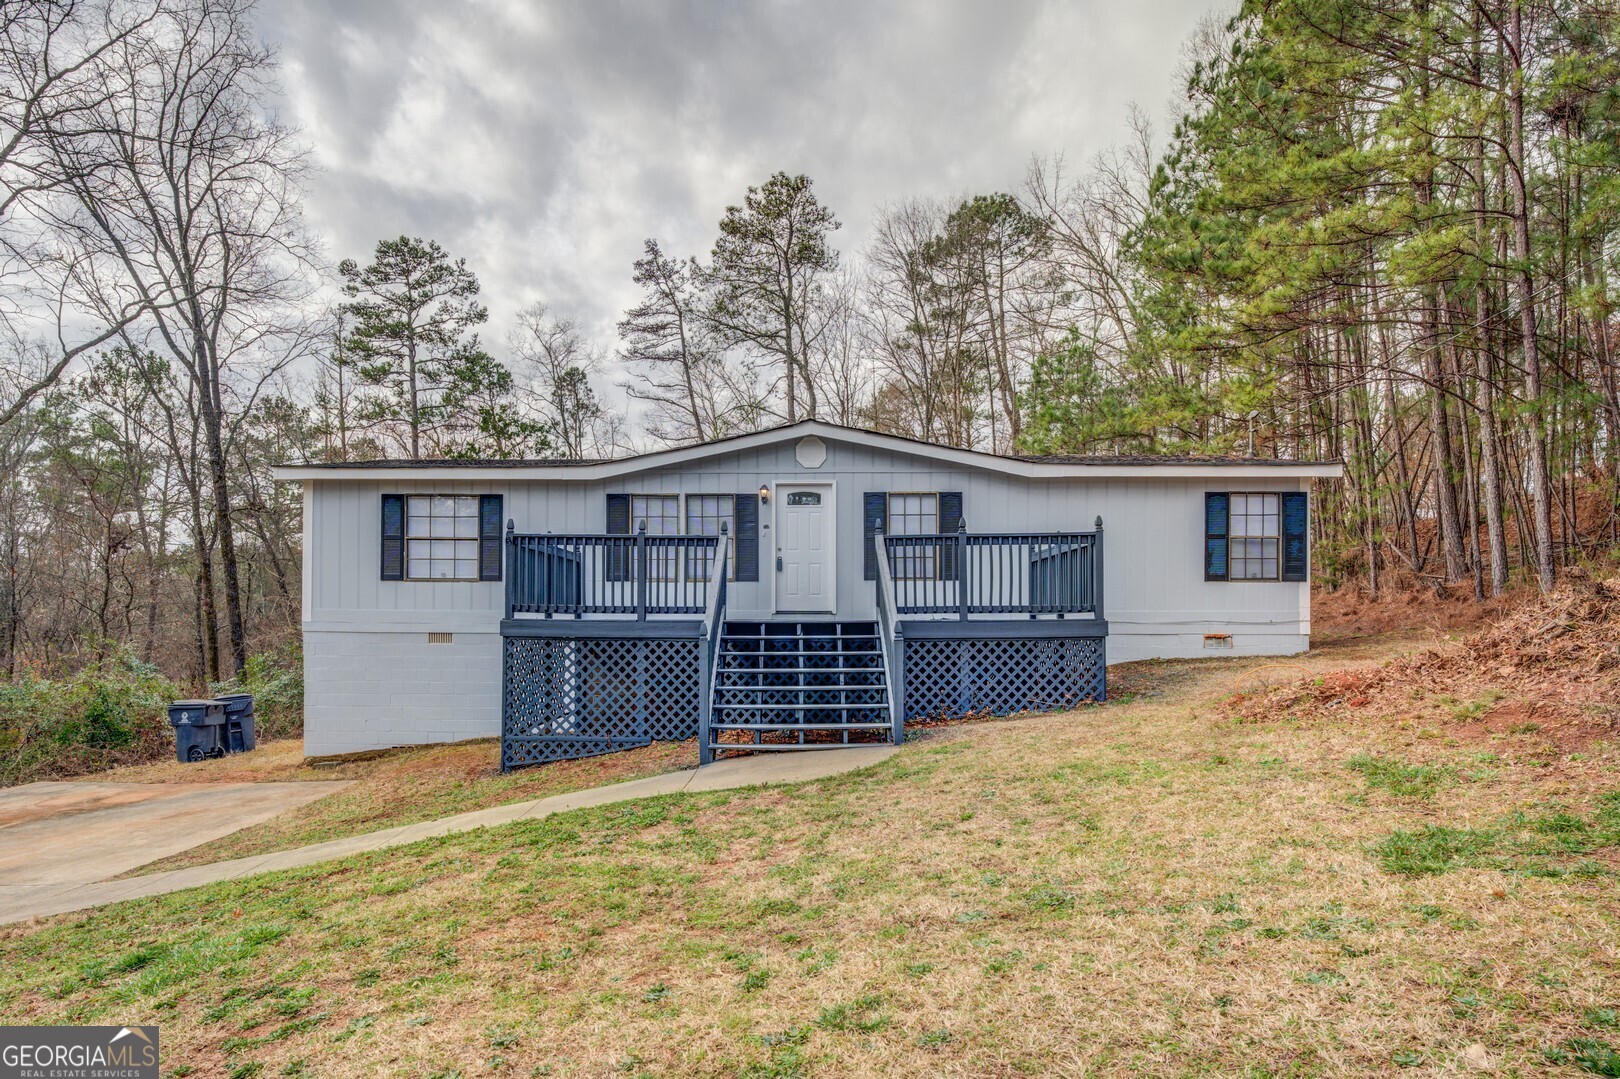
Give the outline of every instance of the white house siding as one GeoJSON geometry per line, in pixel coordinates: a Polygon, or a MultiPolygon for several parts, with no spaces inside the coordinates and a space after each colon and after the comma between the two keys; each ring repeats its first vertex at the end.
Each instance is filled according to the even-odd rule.
{"type": "Polygon", "coordinates": [[[429,643],[426,630],[399,624],[379,629],[304,630],[305,697],[305,753],[314,757],[396,746],[457,741],[500,735],[501,641],[498,629],[453,633],[451,643],[429,643]]]}
{"type": "MultiPolygon", "coordinates": [[[[872,618],[873,583],[862,579],[862,495],[869,491],[962,491],[969,532],[1088,530],[1100,514],[1105,526],[1105,614],[1110,624],[1110,662],[1219,654],[1280,655],[1306,650],[1309,636],[1308,585],[1282,582],[1207,582],[1203,580],[1203,495],[1206,490],[1277,491],[1301,489],[1309,480],[1253,477],[1241,464],[1211,478],[1028,479],[935,461],[926,456],[827,438],[827,460],[818,469],[799,466],[792,437],[783,442],[603,481],[532,481],[503,479],[501,469],[490,469],[481,481],[337,478],[306,481],[305,562],[306,750],[318,754],[499,734],[500,638],[504,584],[463,582],[387,582],[380,580],[380,496],[384,493],[500,493],[519,532],[603,532],[607,493],[744,493],[785,482],[832,482],[836,488],[838,617],[872,618]],[[1209,652],[1205,634],[1230,634],[1231,652],[1209,652]],[[427,644],[429,632],[452,633],[451,644],[427,644]]],[[[761,506],[760,582],[737,582],[729,591],[729,615],[744,619],[772,614],[773,506],[761,506]]]]}

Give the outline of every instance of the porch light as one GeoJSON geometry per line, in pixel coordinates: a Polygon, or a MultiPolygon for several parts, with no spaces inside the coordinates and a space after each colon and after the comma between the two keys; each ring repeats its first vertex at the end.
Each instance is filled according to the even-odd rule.
{"type": "Polygon", "coordinates": [[[758,494],[761,504],[768,505],[770,501],[770,488],[768,484],[762,484],[759,489],[758,494]]]}

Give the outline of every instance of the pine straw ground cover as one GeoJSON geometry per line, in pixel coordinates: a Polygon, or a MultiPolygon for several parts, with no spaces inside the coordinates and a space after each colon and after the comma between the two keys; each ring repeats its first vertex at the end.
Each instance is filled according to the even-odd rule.
{"type": "Polygon", "coordinates": [[[1620,578],[1577,577],[1547,597],[1525,599],[1493,622],[1455,642],[1427,649],[1380,666],[1334,672],[1322,677],[1235,695],[1227,711],[1240,719],[1270,720],[1280,715],[1299,721],[1424,727],[1473,742],[1488,742],[1502,734],[1538,736],[1514,748],[1541,759],[1544,767],[1560,769],[1559,756],[1620,735],[1620,578]]]}
{"type": "MultiPolygon", "coordinates": [[[[8,1022],[159,1022],[173,1075],[719,1075],[1326,1074],[1613,1069],[1620,1017],[1620,921],[1612,848],[1413,871],[1381,853],[1393,835],[1431,825],[1471,829],[1510,815],[1600,833],[1620,775],[1614,743],[1593,739],[1572,759],[1534,731],[1460,740],[1428,725],[1229,715],[1223,705],[1254,662],[1220,660],[1143,666],[1114,681],[1125,699],[1099,709],[934,730],[879,767],[798,787],[671,797],[582,811],[0,931],[0,1018],[8,1022]]],[[[1311,673],[1388,658],[1388,646],[1364,641],[1301,660],[1311,673]]]]}

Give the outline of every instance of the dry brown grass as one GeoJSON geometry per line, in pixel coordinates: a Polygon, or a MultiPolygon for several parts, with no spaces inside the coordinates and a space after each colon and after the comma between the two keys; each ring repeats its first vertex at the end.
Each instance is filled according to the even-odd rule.
{"type": "Polygon", "coordinates": [[[194,763],[166,762],[130,767],[96,775],[98,781],[137,782],[291,782],[313,780],[350,780],[350,786],[250,828],[140,868],[135,875],[270,852],[529,799],[539,798],[696,766],[696,742],[664,743],[602,756],[500,773],[498,741],[490,739],[443,745],[394,750],[355,759],[310,763],[304,759],[300,739],[265,743],[251,753],[194,763]]]}
{"type": "MultiPolygon", "coordinates": [[[[1539,1072],[1591,1041],[1613,1041],[1620,925],[1613,875],[1467,868],[1414,877],[1386,871],[1375,850],[1392,832],[1429,822],[1476,826],[1516,810],[1587,812],[1620,781],[1620,750],[1594,742],[1567,771],[1406,726],[1229,717],[1218,704],[1257,662],[1223,660],[1142,665],[1113,680],[1122,700],[1105,708],[936,729],[878,768],[799,787],[676,797],[582,811],[0,933],[0,1011],[8,1021],[159,1021],[170,1061],[204,1074],[413,1075],[725,1075],[1368,1074],[1395,1070],[1539,1072]],[[1395,794],[1346,765],[1358,756],[1445,764],[1448,778],[1420,796],[1395,794]]],[[[1359,640],[1301,660],[1312,672],[1389,660],[1389,645],[1359,640]]]]}

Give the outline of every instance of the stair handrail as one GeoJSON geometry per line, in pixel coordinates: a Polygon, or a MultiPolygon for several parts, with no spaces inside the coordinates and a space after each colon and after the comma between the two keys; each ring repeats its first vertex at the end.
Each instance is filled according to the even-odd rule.
{"type": "Polygon", "coordinates": [[[716,555],[711,565],[711,573],[703,618],[700,629],[699,656],[700,702],[699,728],[698,732],[700,765],[706,765],[712,761],[710,732],[713,708],[712,693],[718,656],[718,640],[724,624],[729,570],[728,522],[721,522],[716,555]]]}
{"type": "Polygon", "coordinates": [[[877,620],[881,647],[887,669],[888,697],[893,744],[897,746],[904,741],[904,686],[902,628],[897,616],[897,604],[895,587],[890,567],[886,538],[880,521],[874,536],[876,571],[875,587],[877,620]]]}

